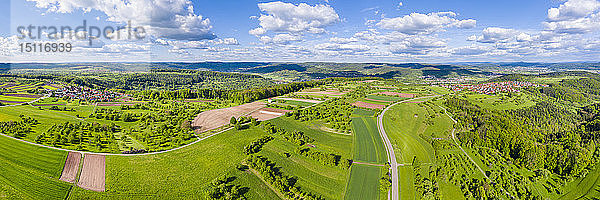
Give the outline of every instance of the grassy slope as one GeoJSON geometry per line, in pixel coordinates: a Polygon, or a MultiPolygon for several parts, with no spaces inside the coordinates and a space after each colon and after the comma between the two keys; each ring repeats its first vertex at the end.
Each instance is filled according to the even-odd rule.
{"type": "Polygon", "coordinates": [[[58,180],[61,174],[63,168],[67,153],[62,151],[57,151],[31,145],[2,136],[0,136],[0,173],[0,198],[17,199],[64,199],[72,185],[58,180]]]}
{"type": "MultiPolygon", "coordinates": [[[[349,170],[344,170],[337,167],[325,166],[315,161],[299,155],[294,152],[297,146],[282,140],[277,140],[269,142],[265,145],[261,153],[277,163],[277,165],[282,167],[283,171],[298,178],[298,185],[304,190],[312,192],[323,196],[328,199],[342,199],[348,179],[349,170]],[[282,155],[289,152],[292,156],[288,158],[282,155]]],[[[271,120],[272,123],[289,131],[294,130],[303,131],[306,135],[315,140],[312,144],[316,145],[316,149],[325,152],[334,153],[340,155],[344,158],[352,158],[352,136],[330,133],[315,129],[310,128],[304,123],[288,118],[283,117],[271,120]]]]}
{"type": "Polygon", "coordinates": [[[421,163],[432,163],[434,159],[433,149],[430,144],[419,137],[419,134],[425,132],[426,126],[423,122],[427,113],[424,108],[419,107],[417,104],[399,104],[392,107],[386,112],[383,120],[384,128],[394,147],[394,151],[398,160],[398,163],[411,163],[414,156],[417,156],[421,163]]]}
{"type": "Polygon", "coordinates": [[[306,135],[315,140],[314,144],[316,148],[323,151],[332,152],[336,152],[344,157],[348,158],[352,157],[352,136],[347,135],[335,134],[326,132],[316,129],[311,128],[304,123],[285,117],[282,117],[271,120],[272,123],[289,131],[296,130],[304,132],[306,135]]]}
{"type": "MultiPolygon", "coordinates": [[[[243,147],[266,134],[258,128],[253,128],[241,131],[229,131],[182,149],[163,154],[131,157],[107,156],[107,192],[103,193],[92,192],[79,189],[73,190],[71,199],[122,199],[126,198],[147,199],[165,198],[176,199],[205,198],[202,189],[206,184],[222,174],[234,169],[236,164],[240,163],[246,156],[243,152],[243,147]]],[[[273,197],[276,195],[255,179],[240,177],[240,184],[244,187],[250,187],[250,191],[247,193],[250,199],[260,199],[256,194],[262,194],[273,197]]]]}
{"type": "Polygon", "coordinates": [[[596,198],[600,197],[600,169],[596,165],[596,169],[592,170],[583,178],[579,178],[572,182],[566,185],[564,189],[568,191],[567,193],[560,197],[560,199],[589,199],[596,198]]]}

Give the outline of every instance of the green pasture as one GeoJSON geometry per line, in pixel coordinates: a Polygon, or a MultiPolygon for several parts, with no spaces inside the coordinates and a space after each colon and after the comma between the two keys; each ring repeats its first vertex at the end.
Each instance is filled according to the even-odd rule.
{"type": "Polygon", "coordinates": [[[363,109],[355,109],[352,114],[352,117],[372,117],[375,113],[374,111],[363,109]]]}
{"type": "Polygon", "coordinates": [[[422,139],[419,135],[425,132],[427,126],[424,122],[427,117],[427,113],[425,109],[418,106],[418,104],[412,104],[402,103],[391,107],[385,114],[383,120],[384,128],[391,142],[394,147],[394,151],[399,163],[411,163],[415,156],[423,163],[432,163],[434,160],[434,152],[432,147],[429,143],[422,139]]]}
{"type": "Polygon", "coordinates": [[[467,100],[483,108],[489,109],[504,110],[510,110],[528,107],[535,105],[534,97],[524,92],[514,93],[513,92],[512,96],[504,93],[494,95],[490,95],[471,93],[464,95],[459,95],[459,97],[467,100]]]}
{"type": "Polygon", "coordinates": [[[27,102],[35,100],[35,98],[18,97],[12,96],[0,95],[0,100],[7,101],[25,102],[27,102]]]}
{"type": "MultiPolygon", "coordinates": [[[[297,185],[300,186],[302,191],[307,191],[312,193],[321,195],[327,199],[342,199],[344,194],[344,189],[346,185],[348,173],[348,170],[333,166],[326,166],[316,161],[296,153],[295,151],[297,146],[281,139],[277,139],[269,142],[265,145],[260,153],[276,163],[276,165],[281,167],[283,172],[288,175],[292,175],[298,179],[297,185]],[[292,156],[288,157],[284,156],[284,153],[288,153],[292,156]]],[[[322,149],[321,150],[318,145],[317,149],[323,151],[327,151],[322,149]]]]}
{"type": "Polygon", "coordinates": [[[284,117],[273,119],[269,121],[278,127],[280,127],[290,131],[296,130],[304,132],[306,135],[315,140],[312,144],[316,146],[317,149],[324,151],[330,152],[334,152],[348,158],[352,158],[352,136],[332,133],[326,132],[311,126],[306,122],[302,122],[294,120],[290,118],[284,117]]]}
{"type": "Polygon", "coordinates": [[[58,151],[32,145],[3,136],[0,136],[0,167],[0,198],[15,199],[64,199],[73,185],[59,180],[66,158],[67,153],[63,151],[58,151]]]}
{"type": "Polygon", "coordinates": [[[281,103],[294,106],[308,107],[309,106],[314,105],[314,103],[305,102],[301,101],[289,100],[276,100],[277,103],[281,103]]]}
{"type": "Polygon", "coordinates": [[[343,199],[352,200],[375,200],[380,199],[379,180],[382,169],[379,166],[361,165],[354,164],[351,168],[350,179],[347,186],[345,198],[343,199]]]}
{"type": "Polygon", "coordinates": [[[405,98],[389,96],[371,95],[367,95],[367,99],[379,100],[384,101],[388,101],[392,102],[402,100],[407,98],[405,98]]]}
{"type": "Polygon", "coordinates": [[[354,160],[357,161],[382,164],[387,162],[387,155],[381,138],[378,131],[377,126],[376,119],[373,117],[367,117],[363,118],[352,118],[352,123],[353,131],[355,135],[354,140],[354,160]]]}
{"type": "MultiPolygon", "coordinates": [[[[244,146],[267,134],[259,128],[251,128],[240,131],[231,130],[178,150],[162,154],[139,156],[107,156],[106,187],[106,192],[96,192],[79,189],[72,190],[70,199],[202,199],[206,197],[202,190],[215,178],[232,170],[238,170],[234,167],[247,157],[243,152],[244,146]]],[[[250,177],[240,175],[238,183],[244,187],[249,187],[248,196],[252,199],[260,199],[259,194],[274,197],[274,193],[258,180],[250,177]]]]}

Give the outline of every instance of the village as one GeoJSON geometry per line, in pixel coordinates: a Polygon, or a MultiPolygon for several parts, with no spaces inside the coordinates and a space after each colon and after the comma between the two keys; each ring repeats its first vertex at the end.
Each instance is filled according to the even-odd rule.
{"type": "Polygon", "coordinates": [[[93,102],[110,102],[124,97],[127,95],[110,91],[101,91],[85,87],[79,86],[64,85],[63,87],[58,88],[52,92],[52,97],[63,98],[77,99],[82,100],[93,102]]]}
{"type": "Polygon", "coordinates": [[[513,81],[508,81],[506,82],[496,82],[476,84],[453,84],[449,85],[445,84],[439,85],[439,86],[450,89],[455,92],[458,92],[467,90],[483,94],[509,93],[514,92],[520,92],[522,88],[533,87],[549,87],[545,84],[537,84],[529,82],[513,81]]]}

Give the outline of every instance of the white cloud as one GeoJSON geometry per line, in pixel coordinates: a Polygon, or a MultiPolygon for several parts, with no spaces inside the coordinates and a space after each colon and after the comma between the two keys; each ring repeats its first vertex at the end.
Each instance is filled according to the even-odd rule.
{"type": "Polygon", "coordinates": [[[461,20],[456,19],[456,13],[452,12],[435,12],[427,14],[417,13],[413,13],[401,17],[391,18],[383,18],[379,23],[375,24],[380,27],[385,29],[394,30],[407,34],[412,34],[410,35],[425,33],[430,33],[452,27],[461,28],[473,28],[476,24],[476,20],[471,19],[461,20]]]}
{"type": "Polygon", "coordinates": [[[358,41],[359,40],[353,37],[351,38],[343,38],[337,37],[333,37],[328,40],[333,43],[344,44],[350,43],[358,41]]]}
{"type": "Polygon", "coordinates": [[[80,10],[87,12],[94,10],[100,11],[107,15],[107,20],[123,24],[131,20],[132,26],[143,26],[150,33],[158,37],[163,37],[173,39],[193,40],[212,39],[216,37],[211,31],[210,20],[194,13],[192,0],[136,0],[132,1],[126,0],[112,0],[108,1],[96,0],[27,0],[36,2],[36,7],[46,9],[50,12],[65,13],[72,13],[73,11],[80,10]]]}
{"type": "Polygon", "coordinates": [[[473,45],[475,46],[467,46],[455,48],[451,50],[452,54],[457,55],[469,55],[467,56],[474,55],[479,55],[484,54],[492,50],[490,47],[481,46],[477,46],[473,45]]]}
{"type": "Polygon", "coordinates": [[[294,33],[298,34],[307,32],[312,33],[321,33],[325,32],[325,27],[340,21],[340,18],[333,8],[328,5],[319,4],[312,6],[305,3],[301,3],[297,5],[278,1],[276,2],[262,3],[258,4],[259,9],[264,13],[258,18],[260,27],[250,30],[249,33],[255,35],[262,35],[270,31],[277,32],[294,33]]]}
{"type": "Polygon", "coordinates": [[[600,29],[600,2],[596,0],[568,0],[557,8],[550,8],[548,11],[548,21],[543,23],[548,30],[558,33],[572,33],[576,34],[587,33],[595,30],[600,29]]]}
{"type": "Polygon", "coordinates": [[[260,41],[264,43],[281,44],[289,44],[294,41],[300,41],[302,40],[301,36],[297,35],[287,34],[278,34],[272,37],[266,36],[261,36],[259,39],[260,41]]]}
{"type": "Polygon", "coordinates": [[[239,41],[238,43],[237,39],[233,38],[225,38],[223,39],[222,40],[222,44],[229,45],[239,45],[239,41]]]}
{"type": "Polygon", "coordinates": [[[548,19],[552,21],[556,21],[571,20],[578,19],[589,15],[600,9],[600,3],[596,0],[568,0],[557,8],[550,8],[548,11],[548,19]]]}
{"type": "MultiPolygon", "coordinates": [[[[477,42],[486,43],[506,42],[511,39],[516,37],[520,32],[513,29],[509,29],[496,27],[489,27],[485,29],[484,29],[481,36],[477,37],[476,40],[477,42]]],[[[467,39],[474,39],[471,37],[467,39]]]]}
{"type": "Polygon", "coordinates": [[[370,47],[366,45],[356,44],[346,44],[326,43],[321,43],[323,44],[319,44],[315,45],[315,49],[323,50],[340,52],[349,53],[362,52],[367,51],[371,48],[370,47]]]}

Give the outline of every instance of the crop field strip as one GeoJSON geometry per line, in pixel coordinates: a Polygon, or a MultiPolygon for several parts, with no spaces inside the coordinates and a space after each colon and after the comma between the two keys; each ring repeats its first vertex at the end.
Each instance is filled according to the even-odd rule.
{"type": "Polygon", "coordinates": [[[4,136],[3,134],[0,138],[0,153],[0,172],[0,183],[11,188],[15,198],[36,199],[64,199],[71,188],[71,185],[62,181],[58,180],[62,170],[67,154],[66,152],[54,150],[27,144],[4,136]]]}
{"type": "Polygon", "coordinates": [[[372,200],[379,199],[379,182],[380,172],[382,167],[366,165],[359,165],[353,164],[351,168],[350,177],[346,191],[345,200],[372,200]]]}
{"type": "Polygon", "coordinates": [[[386,162],[387,158],[383,144],[378,132],[376,123],[374,117],[359,117],[352,119],[352,124],[354,132],[355,143],[354,152],[354,160],[366,162],[371,163],[381,164],[386,162]]]}
{"type": "Polygon", "coordinates": [[[77,185],[82,188],[94,191],[103,192],[105,191],[105,179],[106,181],[105,172],[105,156],[103,155],[85,154],[83,161],[83,166],[81,174],[78,181],[77,185]]]}
{"type": "Polygon", "coordinates": [[[61,176],[59,180],[61,180],[67,182],[74,183],[77,178],[77,175],[79,171],[79,169],[81,158],[81,153],[77,152],[69,152],[66,160],[64,166],[61,176]]]}

